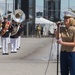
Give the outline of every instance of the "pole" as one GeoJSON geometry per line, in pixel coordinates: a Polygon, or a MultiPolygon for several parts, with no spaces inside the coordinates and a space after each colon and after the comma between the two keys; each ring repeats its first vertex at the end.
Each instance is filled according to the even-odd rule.
{"type": "Polygon", "coordinates": [[[9,10],[9,3],[8,5],[8,12],[9,10]]]}
{"type": "Polygon", "coordinates": [[[33,27],[32,31],[32,35],[34,35],[35,31],[35,12],[36,4],[36,0],[33,0],[32,3],[32,17],[33,15],[32,22],[32,29],[33,27]]]}
{"type": "MultiPolygon", "coordinates": [[[[59,70],[59,44],[57,42],[57,75],[59,75],[59,72],[58,74],[59,70]]],[[[60,23],[58,23],[57,26],[57,40],[59,40],[59,34],[60,30],[59,32],[60,28],[59,27],[60,23]]]]}
{"type": "Polygon", "coordinates": [[[58,74],[59,72],[59,44],[57,44],[57,75],[60,75],[58,74]]]}
{"type": "Polygon", "coordinates": [[[13,14],[15,10],[15,0],[13,0],[13,14]]]}
{"type": "Polygon", "coordinates": [[[29,22],[27,22],[27,38],[29,35],[29,22]]]}
{"type": "Polygon", "coordinates": [[[18,0],[18,2],[17,6],[18,4],[17,8],[20,9],[21,9],[21,0],[18,0]]]}
{"type": "Polygon", "coordinates": [[[70,0],[68,0],[68,12],[70,8],[70,0]]]}
{"type": "Polygon", "coordinates": [[[17,5],[17,9],[19,9],[19,0],[18,0],[17,5]]]}
{"type": "Polygon", "coordinates": [[[7,0],[5,0],[5,15],[7,15],[7,0]]]}
{"type": "Polygon", "coordinates": [[[21,0],[19,0],[18,4],[19,2],[19,9],[21,9],[21,0]]]}

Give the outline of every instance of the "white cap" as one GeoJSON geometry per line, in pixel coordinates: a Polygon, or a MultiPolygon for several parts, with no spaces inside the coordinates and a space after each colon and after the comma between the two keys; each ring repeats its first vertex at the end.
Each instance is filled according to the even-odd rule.
{"type": "Polygon", "coordinates": [[[74,17],[75,19],[75,13],[74,13],[71,11],[64,11],[64,16],[69,17],[74,17]]]}

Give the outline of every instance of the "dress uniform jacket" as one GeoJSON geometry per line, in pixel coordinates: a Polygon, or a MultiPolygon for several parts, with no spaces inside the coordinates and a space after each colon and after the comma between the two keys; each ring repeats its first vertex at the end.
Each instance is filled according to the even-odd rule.
{"type": "Polygon", "coordinates": [[[41,28],[42,28],[39,24],[37,27],[37,37],[41,37],[41,28]]]}
{"type": "MultiPolygon", "coordinates": [[[[66,27],[65,27],[61,29],[61,33],[62,41],[65,42],[71,42],[75,41],[75,26],[70,26],[68,30],[66,27]]],[[[61,51],[64,51],[71,52],[75,51],[75,47],[71,46],[69,46],[61,45],[61,51]]]]}
{"type": "Polygon", "coordinates": [[[24,29],[23,25],[21,24],[18,32],[18,36],[22,36],[21,35],[24,29]]]}
{"type": "MultiPolygon", "coordinates": [[[[10,38],[18,38],[18,33],[17,33],[14,35],[10,36],[10,38]]],[[[12,25],[10,31],[11,32],[12,32],[15,26],[18,26],[13,24],[12,25]]]]}
{"type": "MultiPolygon", "coordinates": [[[[9,37],[10,29],[10,25],[9,27],[6,31],[4,35],[1,36],[3,37],[9,37]]],[[[2,22],[2,29],[4,29],[6,24],[6,22],[2,22]]]]}

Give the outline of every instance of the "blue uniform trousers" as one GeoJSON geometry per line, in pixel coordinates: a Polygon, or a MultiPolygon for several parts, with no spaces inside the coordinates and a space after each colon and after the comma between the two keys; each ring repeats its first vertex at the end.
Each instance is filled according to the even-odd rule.
{"type": "Polygon", "coordinates": [[[70,72],[70,75],[75,75],[75,52],[68,52],[64,51],[63,53],[61,50],[60,57],[60,63],[61,75],[69,75],[70,72]]]}

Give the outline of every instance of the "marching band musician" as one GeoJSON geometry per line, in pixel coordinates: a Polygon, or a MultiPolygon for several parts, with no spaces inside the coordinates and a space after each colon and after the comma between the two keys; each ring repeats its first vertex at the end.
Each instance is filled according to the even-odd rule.
{"type": "Polygon", "coordinates": [[[2,20],[0,18],[0,50],[2,47],[1,35],[2,25],[2,20]]]}
{"type": "Polygon", "coordinates": [[[13,35],[12,35],[16,27],[17,28],[18,27],[17,23],[13,20],[12,19],[11,28],[11,32],[10,30],[11,34],[10,36],[11,42],[11,53],[17,53],[17,42],[18,34],[17,33],[13,35]]]}
{"type": "Polygon", "coordinates": [[[2,55],[9,55],[8,50],[8,41],[10,30],[10,24],[7,20],[7,15],[6,17],[5,15],[4,20],[2,23],[2,30],[1,34],[2,38],[2,55]]]}
{"type": "Polygon", "coordinates": [[[18,32],[17,44],[17,50],[19,50],[20,49],[21,37],[23,30],[23,24],[21,22],[18,32]]]}

